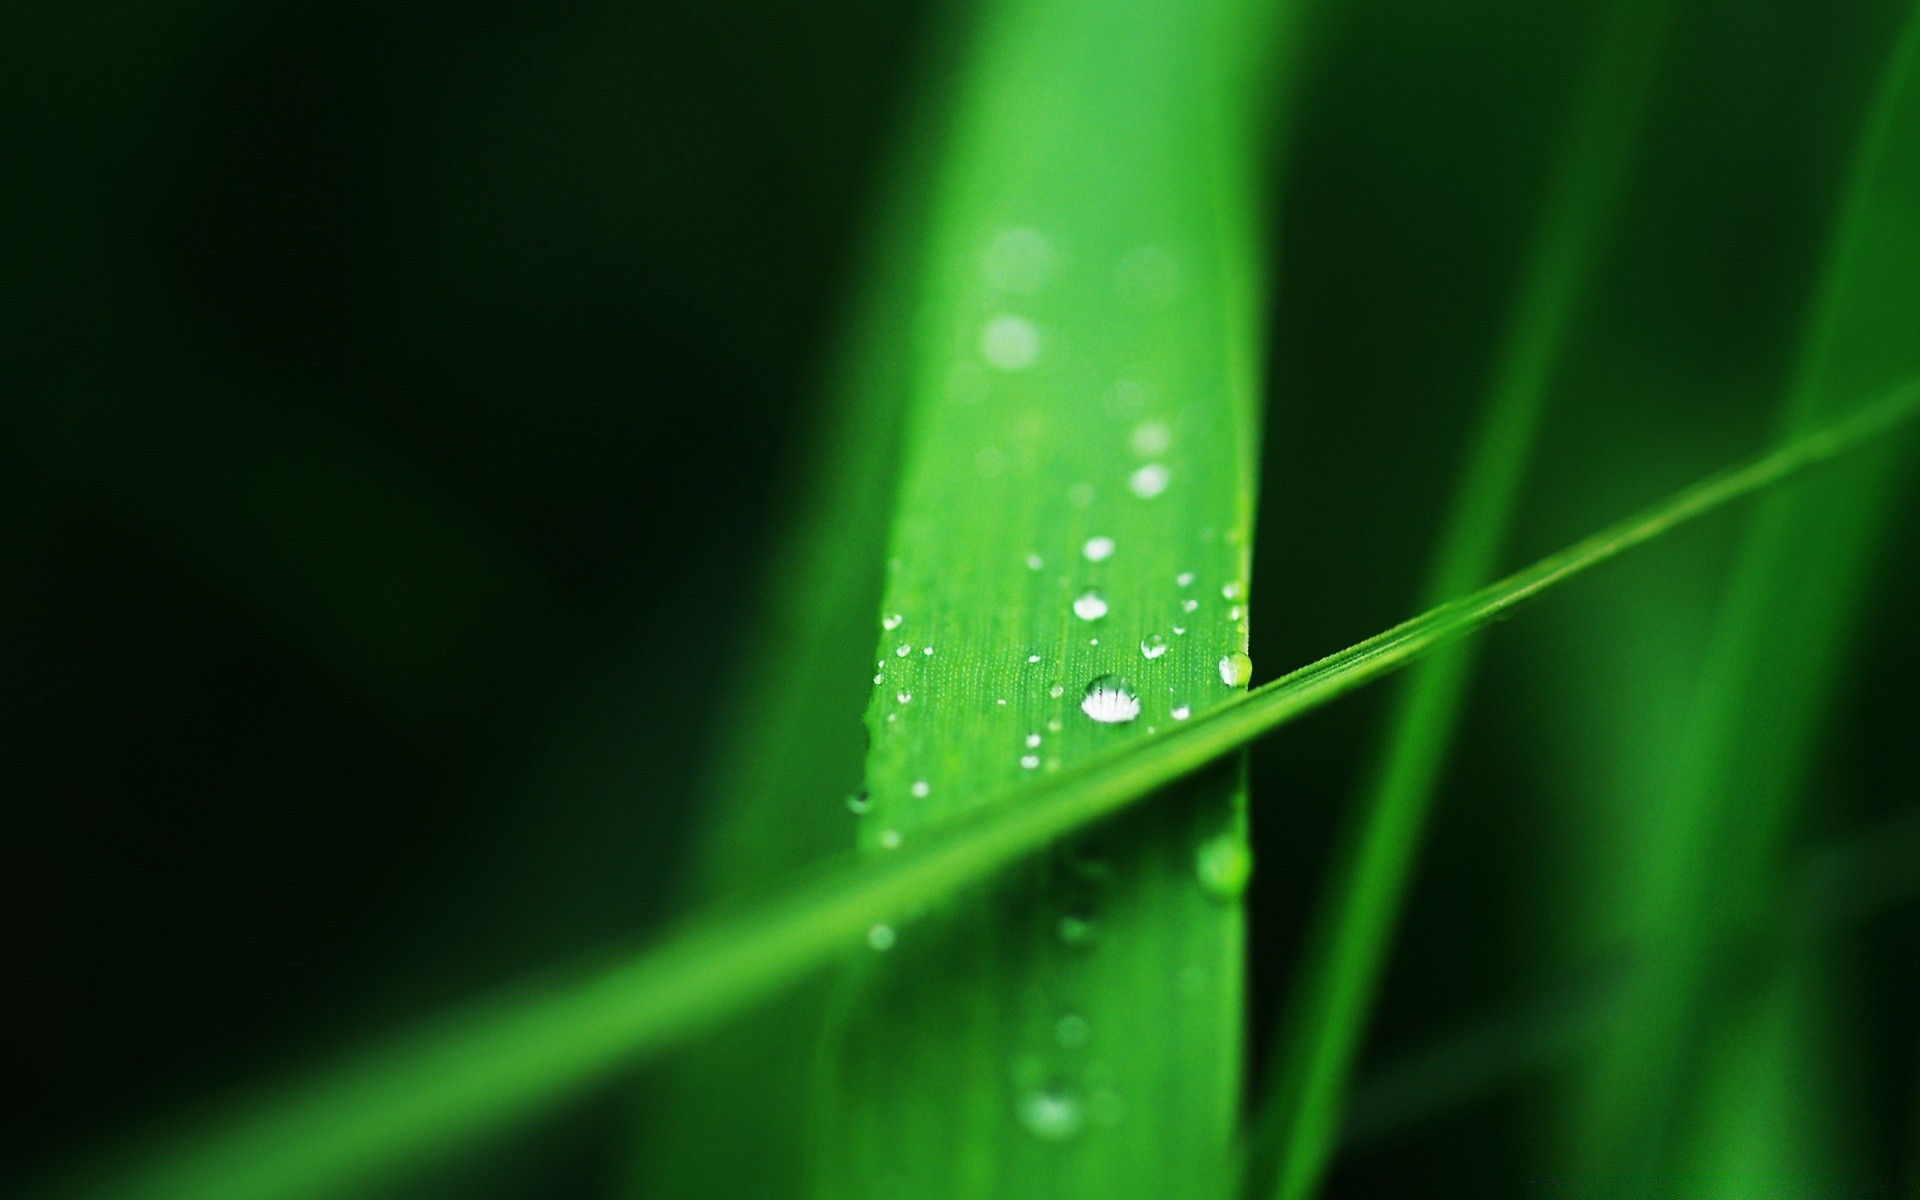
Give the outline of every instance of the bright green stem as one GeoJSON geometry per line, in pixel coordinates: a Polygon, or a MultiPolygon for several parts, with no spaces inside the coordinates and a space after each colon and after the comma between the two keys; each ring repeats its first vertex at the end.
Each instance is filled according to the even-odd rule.
{"type": "MultiPolygon", "coordinates": [[[[1272,1074],[1245,1185],[1247,1193],[1298,1200],[1315,1192],[1337,1141],[1347,1088],[1472,670],[1473,651],[1463,646],[1434,656],[1410,675],[1385,733],[1379,773],[1357,807],[1342,855],[1329,875],[1272,1074]]],[[[1615,7],[1579,101],[1485,404],[1484,416],[1426,585],[1426,603],[1434,604],[1478,586],[1493,574],[1513,517],[1551,383],[1621,188],[1670,15],[1670,0],[1621,0],[1615,7]]]]}

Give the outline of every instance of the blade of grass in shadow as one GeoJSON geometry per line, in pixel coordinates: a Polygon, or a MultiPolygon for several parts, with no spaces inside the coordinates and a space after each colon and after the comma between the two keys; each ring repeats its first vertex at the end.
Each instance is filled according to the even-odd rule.
{"type": "Polygon", "coordinates": [[[1728,504],[1883,439],[1920,413],[1920,384],[1847,418],[1806,433],[1745,465],[1717,474],[1466,597],[1450,602],[1171,729],[977,803],[978,815],[889,855],[823,867],[791,886],[729,911],[701,913],[655,948],[570,981],[550,983],[471,1009],[279,1092],[265,1093],[221,1124],[176,1135],[120,1162],[104,1161],[70,1189],[80,1194],[153,1200],[262,1200],[340,1195],[405,1165],[472,1141],[668,1044],[714,1024],[861,944],[871,929],[978,883],[1245,745],[1252,740],[1512,613],[1529,599],[1728,504]]]}
{"type": "MultiPolygon", "coordinates": [[[[906,463],[895,519],[869,733],[863,851],[881,858],[1010,798],[1005,790],[1225,703],[1247,683],[1245,594],[1257,449],[1259,316],[1249,95],[1233,87],[1268,15],[1265,3],[1022,1],[984,5],[964,70],[923,263],[906,463]]],[[[1022,1198],[1206,1195],[1232,1141],[1241,1066],[1242,887],[1247,859],[1242,764],[1233,761],[1179,783],[1179,798],[1023,867],[994,894],[870,932],[874,952],[851,964],[813,1103],[816,1195],[1022,1198]]]]}
{"type": "MultiPolygon", "coordinates": [[[[940,4],[923,31],[913,99],[892,142],[899,148],[885,172],[851,308],[823,393],[826,410],[806,474],[796,519],[778,540],[753,645],[738,657],[732,735],[715,759],[706,810],[712,814],[693,881],[698,902],[736,894],[848,848],[855,821],[842,799],[860,787],[866,748],[860,722],[869,692],[869,668],[911,371],[906,355],[933,158],[951,66],[945,61],[961,15],[940,4]]],[[[729,1026],[672,1063],[644,1091],[637,1152],[625,1191],[635,1196],[774,1198],[797,1193],[803,1174],[805,1127],[792,1113],[805,1102],[814,1046],[826,1012],[824,984],[794,996],[758,1021],[729,1026]],[[743,1139],[756,1147],[753,1154],[738,1153],[743,1139]]]]}
{"type": "MultiPolygon", "coordinates": [[[[1337,1141],[1348,1083],[1432,801],[1474,665],[1470,646],[1436,654],[1409,675],[1385,733],[1380,768],[1355,810],[1344,848],[1322,895],[1257,1126],[1243,1192],[1294,1200],[1314,1192],[1337,1141]]],[[[1479,585],[1492,575],[1512,520],[1547,393],[1620,190],[1669,18],[1670,0],[1622,0],[1614,6],[1574,112],[1574,120],[1516,299],[1477,435],[1426,584],[1426,604],[1436,604],[1479,585]]]]}
{"type": "MultiPolygon", "coordinates": [[[[1577,1171],[1605,1175],[1675,1168],[1685,1158],[1713,1161],[1717,1172],[1736,1170],[1708,1136],[1687,1148],[1688,1130],[1705,1131],[1712,1117],[1700,1106],[1712,1072],[1696,1069],[1709,1056],[1740,1072],[1737,1050],[1713,1046],[1715,1017],[1732,1013],[1726,963],[1709,949],[1723,941],[1722,928],[1764,922],[1773,905],[1771,882],[1841,673],[1901,461],[1894,446],[1882,447],[1806,486],[1769,498],[1751,517],[1708,650],[1681,759],[1664,784],[1664,827],[1639,881],[1640,940],[1659,948],[1630,984],[1630,1017],[1606,1045],[1587,1085],[1573,1159],[1577,1171]]],[[[1785,399],[1783,425],[1791,433],[1846,411],[1920,367],[1920,340],[1913,336],[1914,313],[1920,312],[1920,243],[1912,219],[1920,204],[1920,10],[1917,6],[1891,55],[1840,200],[1838,221],[1799,361],[1785,399]]],[[[1768,1032],[1755,1047],[1785,1045],[1768,1032]]]]}

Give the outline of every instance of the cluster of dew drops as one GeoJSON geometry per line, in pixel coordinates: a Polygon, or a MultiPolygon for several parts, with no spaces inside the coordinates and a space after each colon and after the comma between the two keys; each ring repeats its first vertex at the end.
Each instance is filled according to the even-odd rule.
{"type": "MultiPolygon", "coordinates": [[[[1034,1137],[1051,1142],[1073,1138],[1090,1120],[1105,1125],[1117,1119],[1118,1096],[1107,1086],[1096,1086],[1087,1095],[1044,1073],[1037,1058],[1016,1066],[1017,1119],[1034,1137]]],[[[1037,292],[1054,271],[1054,252],[1045,238],[1031,229],[1012,229],[997,236],[988,252],[987,271],[996,289],[1010,296],[1037,292]]],[[[980,348],[987,365],[1002,371],[1023,371],[1040,359],[1042,332],[1025,317],[1001,312],[982,327],[980,348]]],[[[1202,888],[1226,900],[1244,890],[1250,867],[1243,840],[1231,831],[1201,843],[1194,864],[1202,888]]],[[[1144,707],[1138,690],[1123,676],[1104,672],[1085,683],[1078,706],[1084,716],[1099,725],[1126,725],[1139,718],[1144,707]]],[[[1136,496],[1147,501],[1167,491],[1172,475],[1162,460],[1172,440],[1166,423],[1151,419],[1140,422],[1129,437],[1133,450],[1147,461],[1130,474],[1127,487],[1136,496]]],[[[1058,918],[1057,937],[1069,948],[1084,949],[1097,941],[1098,925],[1091,916],[1071,912],[1058,918]]],[[[1201,603],[1193,594],[1196,573],[1183,570],[1173,581],[1182,594],[1171,630],[1175,639],[1184,636],[1201,603]]],[[[1122,262],[1122,275],[1150,282],[1170,269],[1159,251],[1143,248],[1122,262]]],[[[1091,585],[1072,597],[1071,612],[1079,621],[1096,626],[1110,615],[1110,603],[1091,585]]],[[[1056,1020],[1052,1039],[1067,1052],[1085,1046],[1092,1032],[1085,1018],[1069,1012],[1056,1020]]],[[[1238,689],[1250,680],[1252,663],[1243,651],[1224,655],[1216,666],[1223,685],[1238,689]]],[[[1081,546],[1081,557],[1093,565],[1106,561],[1120,549],[1112,537],[1094,535],[1081,546]]],[[[1043,735],[1037,731],[1025,734],[1018,765],[1029,772],[1042,768],[1043,735]]],[[[1142,637],[1138,651],[1147,663],[1168,656],[1175,643],[1157,631],[1142,637]]],[[[876,953],[891,950],[899,937],[891,925],[877,923],[868,930],[867,943],[876,953]]],[[[1232,622],[1244,617],[1241,584],[1229,581],[1220,590],[1232,622]]],[[[932,644],[915,645],[904,635],[890,650],[895,659],[935,655],[932,644]]],[[[1185,991],[1198,991],[1206,981],[1198,968],[1189,968],[1178,981],[1185,991]]],[[[890,611],[880,621],[885,633],[901,631],[905,617],[890,611]]],[[[847,800],[856,816],[870,810],[870,797],[863,791],[847,800]]],[[[883,850],[900,846],[899,832],[889,829],[878,835],[883,850]]],[[[1186,721],[1193,711],[1184,701],[1170,709],[1173,721],[1186,721]]],[[[1091,501],[1091,487],[1082,484],[1071,498],[1081,508],[1091,501]]],[[[912,692],[903,685],[890,698],[900,707],[912,703],[912,692]]],[[[1025,565],[1036,573],[1046,566],[1038,553],[1026,555],[1025,565]]],[[[929,795],[929,783],[919,779],[909,789],[916,798],[929,795]]],[[[1054,681],[1046,691],[1054,699],[1065,697],[1066,684],[1054,681]]],[[[876,687],[886,684],[885,658],[873,676],[876,687]]],[[[1057,717],[1047,722],[1049,732],[1060,733],[1065,725],[1057,717]]],[[[1040,665],[1040,654],[1026,654],[1027,666],[1040,665]]],[[[899,711],[889,711],[885,720],[895,722],[899,711]]]]}

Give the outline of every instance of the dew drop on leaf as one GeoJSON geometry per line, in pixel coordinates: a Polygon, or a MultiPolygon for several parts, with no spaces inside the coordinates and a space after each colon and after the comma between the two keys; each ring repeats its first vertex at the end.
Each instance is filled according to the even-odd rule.
{"type": "Polygon", "coordinates": [[[1252,859],[1244,839],[1230,832],[1210,838],[1198,847],[1195,858],[1196,874],[1203,889],[1221,900],[1235,900],[1244,893],[1252,874],[1252,859]]]}
{"type": "Polygon", "coordinates": [[[1149,660],[1157,659],[1165,654],[1169,648],[1169,644],[1163,636],[1157,633],[1152,633],[1143,638],[1140,644],[1140,648],[1144,657],[1149,660]]]}
{"type": "Polygon", "coordinates": [[[1141,699],[1128,682],[1115,675],[1102,675],[1089,682],[1081,699],[1081,710],[1097,723],[1109,724],[1132,722],[1141,712],[1141,699]]]}
{"type": "Polygon", "coordinates": [[[911,794],[917,798],[923,798],[930,794],[930,784],[925,780],[918,780],[913,783],[910,788],[911,794]]]}
{"type": "Polygon", "coordinates": [[[1084,557],[1090,562],[1101,562],[1112,556],[1115,549],[1115,543],[1112,538],[1104,536],[1095,536],[1087,540],[1083,547],[1084,557]]]}
{"type": "Polygon", "coordinates": [[[1022,1096],[1016,1109],[1021,1124],[1034,1136],[1046,1141],[1064,1141],[1077,1135],[1084,1126],[1085,1118],[1080,1101],[1071,1093],[1057,1087],[1035,1090],[1022,1096]]]}
{"type": "Polygon", "coordinates": [[[875,924],[868,930],[867,941],[870,948],[877,952],[884,952],[893,948],[897,940],[897,934],[891,926],[884,924],[875,924]]]}
{"type": "Polygon", "coordinates": [[[1082,620],[1091,621],[1101,619],[1108,614],[1108,605],[1105,599],[1097,590],[1090,589],[1074,600],[1072,605],[1074,613],[1082,620]]]}
{"type": "Polygon", "coordinates": [[[889,631],[896,629],[902,624],[904,617],[898,613],[886,613],[881,618],[882,629],[889,631]]]}
{"type": "Polygon", "coordinates": [[[1224,683],[1231,687],[1240,687],[1245,685],[1252,676],[1252,663],[1249,656],[1241,652],[1235,652],[1222,658],[1219,663],[1219,672],[1224,683]]]}
{"type": "Polygon", "coordinates": [[[846,803],[848,810],[856,815],[862,815],[871,810],[871,798],[869,792],[864,788],[847,796],[846,803]]]}
{"type": "Polygon", "coordinates": [[[1182,704],[1173,708],[1171,712],[1172,718],[1176,721],[1183,721],[1188,719],[1192,713],[1189,705],[1182,704]]]}
{"type": "Polygon", "coordinates": [[[1170,479],[1169,470],[1163,465],[1155,463],[1142,466],[1131,474],[1129,481],[1130,490],[1137,496],[1144,498],[1153,498],[1165,491],[1170,479]]]}
{"type": "Polygon", "coordinates": [[[1020,765],[1023,769],[1030,770],[1035,770],[1039,768],[1041,761],[1040,756],[1033,754],[1028,754],[1021,757],[1020,761],[1020,765]]]}

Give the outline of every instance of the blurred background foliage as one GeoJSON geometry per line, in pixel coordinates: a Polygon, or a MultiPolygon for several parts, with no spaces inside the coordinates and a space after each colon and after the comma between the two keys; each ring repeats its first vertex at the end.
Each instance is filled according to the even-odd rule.
{"type": "MultiPolygon", "coordinates": [[[[11,1179],[460,998],[649,934],[690,887],[701,785],[752,661],[754,598],[806,462],[819,381],[937,15],[927,3],[278,4],[30,1],[1,17],[7,334],[0,341],[0,608],[7,971],[17,1003],[11,1179]]],[[[1600,9],[1513,1],[1321,0],[1301,56],[1291,137],[1277,150],[1270,393],[1255,581],[1254,648],[1264,679],[1411,614],[1600,9]]],[[[1673,753],[1739,527],[1724,520],[1676,536],[1493,634],[1386,983],[1331,1194],[1523,1193],[1550,1169],[1625,917],[1610,907],[1659,821],[1639,775],[1673,753]]],[[[1685,3],[1601,274],[1562,368],[1511,561],[1530,559],[1769,440],[1843,175],[1903,3],[1685,3]]],[[[1908,486],[1896,510],[1792,846],[1828,878],[1838,981],[1822,993],[1851,1171],[1910,1189],[1920,1177],[1920,851],[1917,677],[1920,528],[1908,486]]],[[[1255,1062],[1385,699],[1370,691],[1257,748],[1253,764],[1255,1062]]],[[[426,1187],[471,1196],[597,1196],[627,1169],[631,1098],[610,1089],[426,1187]]]]}

